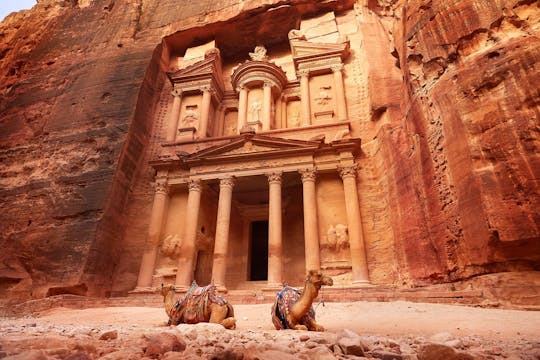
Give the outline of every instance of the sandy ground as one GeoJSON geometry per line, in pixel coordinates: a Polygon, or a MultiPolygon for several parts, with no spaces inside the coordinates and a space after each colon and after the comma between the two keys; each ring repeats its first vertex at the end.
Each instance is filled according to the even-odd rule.
{"type": "Polygon", "coordinates": [[[461,359],[478,360],[491,359],[540,360],[540,312],[483,308],[398,301],[394,302],[363,302],[315,304],[318,323],[327,328],[324,333],[301,332],[292,330],[278,331],[273,329],[270,314],[271,304],[235,305],[236,330],[225,330],[219,325],[180,325],[176,327],[166,327],[167,317],[163,308],[141,307],[119,307],[76,309],[56,308],[32,316],[0,318],[0,358],[12,360],[47,360],[51,359],[82,360],[102,359],[107,360],[140,359],[182,360],[204,358],[209,359],[278,360],[299,359],[372,359],[435,360],[461,359]],[[181,338],[182,350],[171,350],[177,345],[164,345],[178,334],[181,338]],[[367,345],[360,357],[347,352],[356,349],[351,343],[367,345]],[[444,348],[430,348],[432,343],[443,344],[444,348]],[[115,333],[111,339],[102,336],[108,333],[115,333]],[[154,355],[148,355],[149,351],[155,351],[154,355]],[[448,352],[455,354],[449,358],[448,352]]]}
{"type": "MultiPolygon", "coordinates": [[[[344,328],[352,330],[362,335],[399,336],[410,335],[427,337],[444,332],[460,337],[467,335],[473,335],[502,341],[529,340],[540,340],[540,312],[534,311],[504,310],[437,304],[415,303],[399,301],[395,302],[364,302],[315,304],[318,322],[331,332],[336,332],[344,328]]],[[[65,325],[85,324],[89,326],[129,326],[145,328],[164,325],[167,319],[163,309],[143,307],[111,307],[76,310],[59,308],[50,310],[39,317],[36,321],[65,325]]],[[[259,304],[255,305],[235,305],[235,315],[237,319],[237,329],[273,330],[270,315],[271,304],[259,304]]]]}

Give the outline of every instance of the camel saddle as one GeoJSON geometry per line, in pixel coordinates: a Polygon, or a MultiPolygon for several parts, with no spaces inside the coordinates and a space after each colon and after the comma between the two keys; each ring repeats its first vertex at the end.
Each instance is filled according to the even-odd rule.
{"type": "MultiPolygon", "coordinates": [[[[288,286],[283,286],[282,290],[276,294],[276,299],[273,305],[272,310],[272,320],[274,327],[278,330],[287,329],[291,329],[291,327],[287,320],[288,316],[290,312],[290,308],[298,301],[302,294],[302,290],[288,286]]],[[[315,312],[312,305],[309,311],[303,318],[304,320],[306,317],[315,321],[315,312]]],[[[305,323],[302,320],[298,323],[305,323]]]]}
{"type": "Polygon", "coordinates": [[[208,285],[200,288],[194,280],[192,285],[184,297],[178,300],[173,307],[169,315],[168,325],[177,325],[182,323],[189,324],[195,324],[201,322],[208,322],[210,318],[210,305],[214,303],[221,305],[227,304],[227,301],[224,299],[217,293],[215,285],[208,285]]]}

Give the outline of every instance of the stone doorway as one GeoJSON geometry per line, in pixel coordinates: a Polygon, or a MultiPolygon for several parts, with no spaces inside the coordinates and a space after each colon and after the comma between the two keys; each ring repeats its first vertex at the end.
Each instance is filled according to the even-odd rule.
{"type": "Polygon", "coordinates": [[[259,281],[268,279],[268,220],[256,221],[251,222],[250,233],[249,276],[249,281],[259,281]]]}

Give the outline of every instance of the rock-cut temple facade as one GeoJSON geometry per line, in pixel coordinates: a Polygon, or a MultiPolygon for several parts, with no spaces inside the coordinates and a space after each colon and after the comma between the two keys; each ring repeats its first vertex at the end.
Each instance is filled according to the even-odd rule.
{"type": "Polygon", "coordinates": [[[221,289],[243,289],[255,286],[273,288],[285,283],[299,283],[309,270],[322,270],[337,277],[343,285],[370,284],[368,264],[357,187],[361,139],[351,133],[350,91],[344,80],[344,72],[352,70],[350,40],[338,32],[334,12],[329,12],[320,20],[328,24],[322,33],[317,27],[291,29],[279,48],[257,44],[237,62],[225,60],[215,41],[184,49],[175,59],[166,83],[168,103],[161,128],[162,140],[150,164],[155,171],[154,194],[146,241],[138,275],[136,290],[145,290],[165,282],[174,282],[179,289],[187,288],[194,279],[200,284],[214,283],[221,289]]]}

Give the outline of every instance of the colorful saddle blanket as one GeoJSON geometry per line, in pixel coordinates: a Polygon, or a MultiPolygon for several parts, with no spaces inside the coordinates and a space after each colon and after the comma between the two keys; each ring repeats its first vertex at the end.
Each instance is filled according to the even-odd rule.
{"type": "MultiPolygon", "coordinates": [[[[302,294],[302,290],[288,286],[284,286],[281,291],[276,294],[276,298],[272,308],[272,321],[276,330],[287,329],[291,329],[290,325],[286,320],[290,312],[290,308],[298,301],[302,294]]],[[[309,311],[298,323],[301,324],[305,324],[310,319],[315,320],[315,312],[312,306],[309,311]]]]}
{"type": "Polygon", "coordinates": [[[214,303],[221,305],[227,304],[227,301],[218,294],[214,285],[209,285],[202,287],[200,287],[194,282],[184,297],[178,300],[173,307],[169,315],[168,325],[177,325],[182,323],[191,324],[202,322],[208,322],[210,318],[210,305],[214,303]]]}

